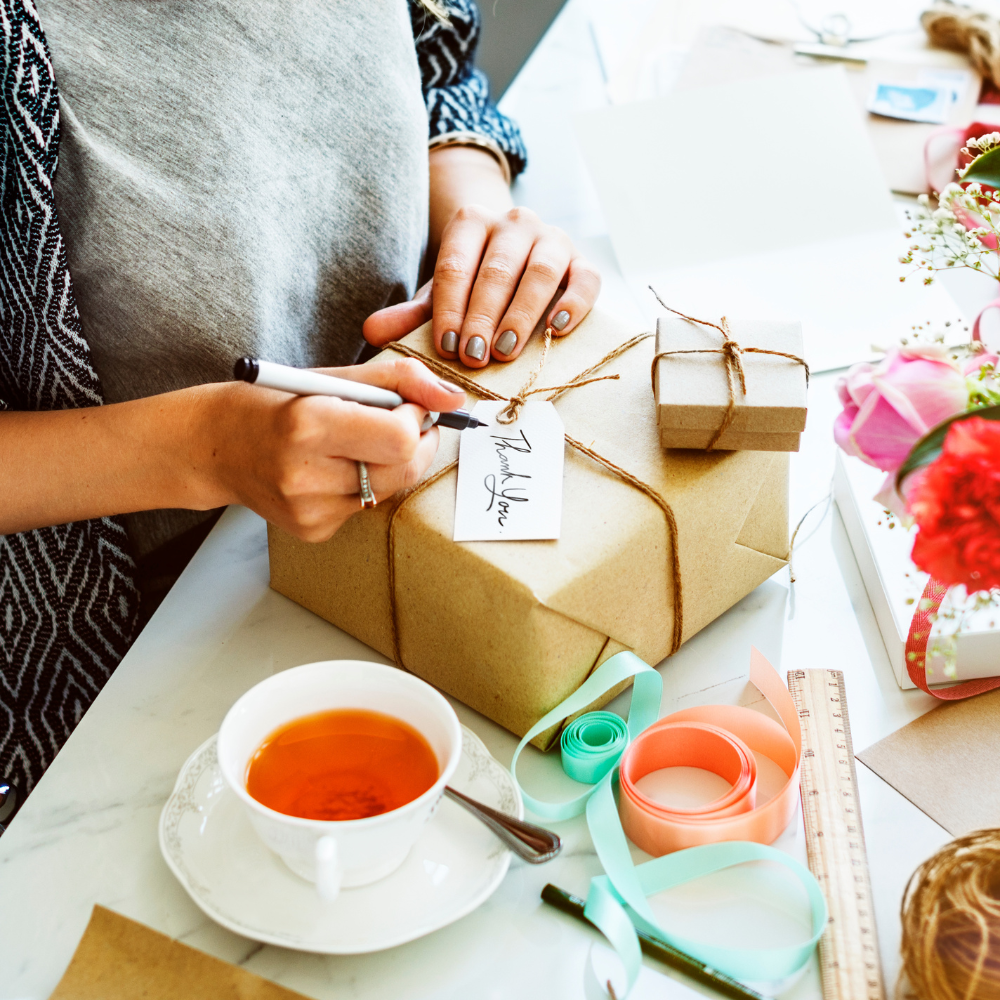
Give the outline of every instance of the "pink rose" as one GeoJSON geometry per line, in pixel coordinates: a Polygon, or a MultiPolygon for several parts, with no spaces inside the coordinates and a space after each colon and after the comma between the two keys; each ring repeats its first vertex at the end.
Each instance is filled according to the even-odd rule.
{"type": "Polygon", "coordinates": [[[855,364],[837,384],[837,390],[844,409],[834,422],[834,438],[844,451],[886,472],[896,472],[917,440],[934,426],[946,418],[967,408],[969,396],[964,376],[942,346],[930,345],[913,348],[890,349],[879,365],[855,364]]]}

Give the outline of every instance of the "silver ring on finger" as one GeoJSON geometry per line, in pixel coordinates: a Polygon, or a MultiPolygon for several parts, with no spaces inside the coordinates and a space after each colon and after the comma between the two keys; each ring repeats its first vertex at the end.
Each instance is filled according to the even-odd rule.
{"type": "Polygon", "coordinates": [[[371,487],[370,477],[366,464],[362,461],[357,461],[356,464],[358,469],[360,489],[360,505],[362,509],[373,508],[377,505],[377,501],[371,487]]]}

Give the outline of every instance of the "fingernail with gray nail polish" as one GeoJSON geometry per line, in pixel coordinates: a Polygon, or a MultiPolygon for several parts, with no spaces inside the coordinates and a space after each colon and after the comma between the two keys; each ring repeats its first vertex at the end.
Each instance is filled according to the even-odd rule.
{"type": "Polygon", "coordinates": [[[443,350],[450,352],[456,352],[459,344],[459,338],[457,333],[453,331],[447,331],[442,336],[441,345],[443,350]]]}
{"type": "Polygon", "coordinates": [[[496,351],[506,357],[511,354],[517,343],[517,335],[513,330],[507,330],[498,339],[495,344],[496,351]]]}
{"type": "Polygon", "coordinates": [[[439,378],[439,385],[447,391],[454,393],[464,393],[463,389],[455,384],[439,378]]]}
{"type": "Polygon", "coordinates": [[[552,318],[551,325],[558,331],[562,331],[567,325],[570,319],[570,314],[565,310],[561,310],[552,318]]]}
{"type": "Polygon", "coordinates": [[[465,353],[467,356],[476,360],[484,360],[486,353],[486,342],[482,337],[474,336],[468,342],[466,346],[465,353]]]}

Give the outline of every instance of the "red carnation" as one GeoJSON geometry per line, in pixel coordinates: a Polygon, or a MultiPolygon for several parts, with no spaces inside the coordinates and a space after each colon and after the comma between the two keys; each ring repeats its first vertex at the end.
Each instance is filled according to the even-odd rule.
{"type": "Polygon", "coordinates": [[[948,431],[941,454],[926,470],[909,497],[909,507],[919,527],[912,553],[914,563],[937,580],[948,585],[964,584],[970,593],[1000,586],[1000,423],[976,417],[955,422],[948,431]]]}

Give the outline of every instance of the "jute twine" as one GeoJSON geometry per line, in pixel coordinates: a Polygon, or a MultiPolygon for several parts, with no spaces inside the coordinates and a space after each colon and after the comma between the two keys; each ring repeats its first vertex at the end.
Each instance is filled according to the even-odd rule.
{"type": "Polygon", "coordinates": [[[988,13],[941,0],[921,15],[921,21],[931,45],[968,55],[971,64],[985,78],[1000,86],[1000,22],[988,13]]]}
{"type": "Polygon", "coordinates": [[[955,840],[921,865],[910,878],[902,901],[902,971],[897,995],[927,1000],[1000,1000],[1000,829],[985,829],[955,840]]]}
{"type": "Polygon", "coordinates": [[[706,447],[706,451],[712,451],[732,422],[737,409],[736,385],[738,381],[742,397],[746,397],[746,377],[742,359],[743,353],[751,353],[780,356],[804,366],[808,385],[810,373],[807,363],[800,357],[790,353],[751,347],[743,347],[732,338],[726,317],[722,317],[719,324],[689,316],[667,306],[653,288],[648,286],[663,308],[691,322],[717,329],[724,336],[721,348],[676,350],[659,352],[654,356],[651,367],[651,378],[655,394],[656,388],[656,369],[658,360],[664,357],[681,354],[713,353],[722,355],[726,371],[729,402],[720,425],[706,447]]]}
{"type": "MultiPolygon", "coordinates": [[[[552,330],[547,328],[541,358],[518,393],[511,397],[505,397],[476,382],[442,362],[398,342],[390,344],[386,348],[420,361],[436,374],[483,398],[510,403],[497,418],[502,423],[513,423],[527,398],[536,393],[551,392],[550,402],[568,391],[600,380],[619,380],[619,375],[591,377],[594,372],[653,335],[649,333],[640,334],[620,345],[566,383],[542,388],[532,388],[548,355],[552,337],[552,330]]],[[[666,500],[654,489],[621,467],[565,433],[565,440],[569,445],[648,497],[662,510],[666,521],[670,545],[670,567],[673,589],[673,618],[671,654],[681,646],[683,628],[683,598],[678,547],[678,530],[674,513],[666,500]]],[[[390,512],[387,533],[388,578],[393,651],[394,661],[402,668],[396,586],[395,522],[403,507],[416,496],[458,466],[455,460],[424,481],[402,494],[390,512]]]]}

